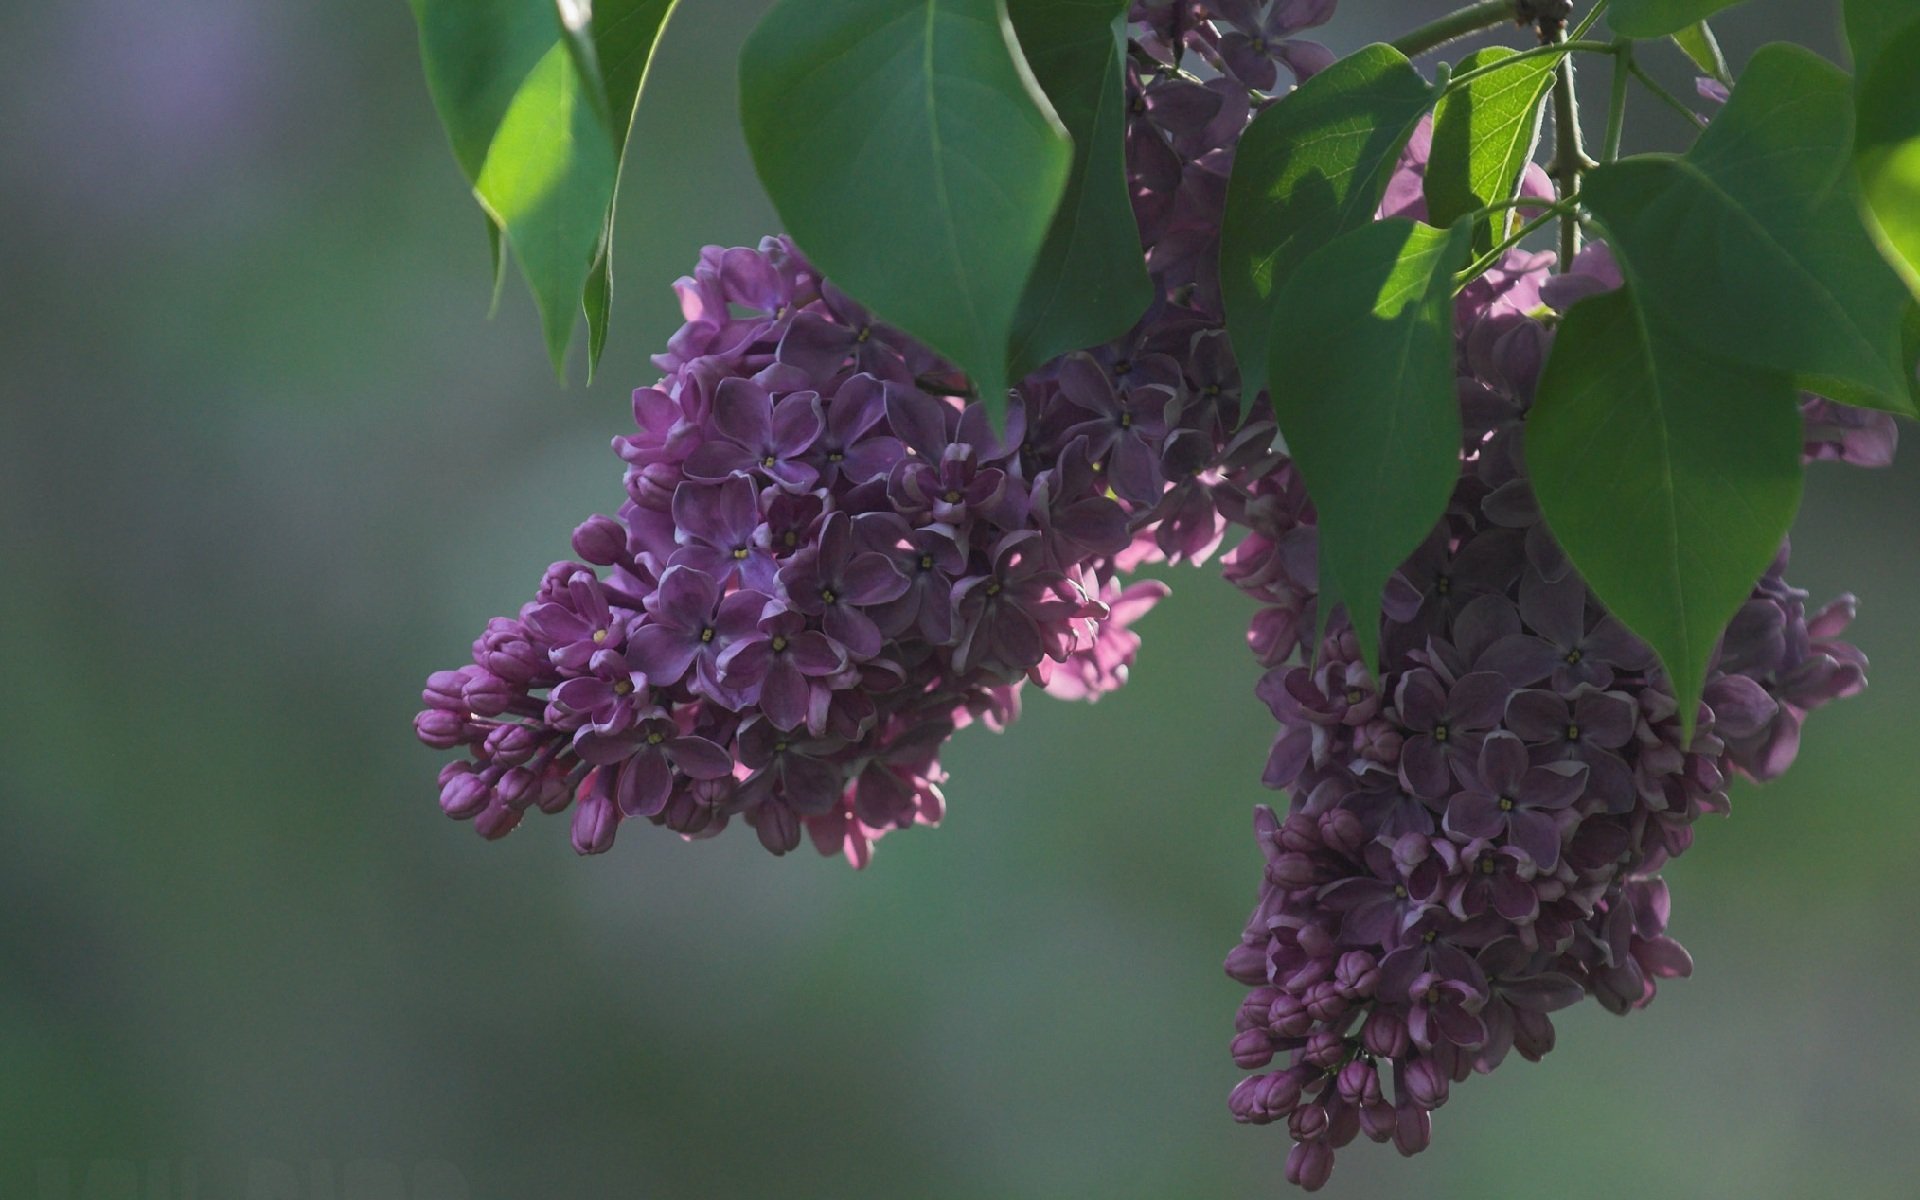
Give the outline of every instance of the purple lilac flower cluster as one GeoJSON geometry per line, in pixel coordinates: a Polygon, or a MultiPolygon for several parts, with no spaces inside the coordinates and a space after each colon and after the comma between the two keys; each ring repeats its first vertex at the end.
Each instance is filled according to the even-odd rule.
{"type": "MultiPolygon", "coordinates": [[[[1792,762],[1805,713],[1864,686],[1864,658],[1838,638],[1853,613],[1850,598],[1810,613],[1776,562],[1728,631],[1691,746],[1650,653],[1597,605],[1543,525],[1519,459],[1520,429],[1560,311],[1621,281],[1602,246],[1553,276],[1554,256],[1515,252],[1461,296],[1458,323],[1463,472],[1446,519],[1390,583],[1377,678],[1337,612],[1316,644],[1317,544],[1313,507],[1258,398],[1245,396],[1223,328],[1217,269],[1218,235],[1234,147],[1255,108],[1332,57],[1297,35],[1331,17],[1335,0],[1138,0],[1128,62],[1129,185],[1158,299],[1127,337],[1051,363],[1016,388],[1004,433],[993,429],[953,368],[834,289],[784,239],[706,252],[678,289],[687,322],[656,361],[666,377],[634,394],[635,433],[616,439],[627,494],[616,515],[590,518],[517,616],[490,621],[466,667],[433,675],[415,729],[429,746],[466,752],[441,772],[442,808],[496,839],[532,809],[571,813],[576,850],[605,851],[623,822],[641,818],[689,838],[712,836],[740,816],[775,854],[811,840],[861,866],[882,833],[942,816],[940,748],[960,726],[1011,722],[1029,680],[1060,697],[1093,699],[1123,682],[1140,642],[1130,627],[1166,590],[1121,578],[1144,562],[1204,562],[1237,527],[1223,573],[1258,603],[1248,642],[1267,672],[1257,690],[1282,725],[1263,778],[1290,798],[1285,817],[1262,806],[1255,827],[1266,863],[1258,904],[1226,969],[1246,987],[1231,1053],[1249,1071],[1229,1100],[1237,1120],[1289,1125],[1288,1179],[1312,1189],[1328,1179],[1335,1150],[1362,1134],[1417,1153],[1452,1083],[1552,1048],[1550,1013],[1589,994],[1621,1013],[1651,1001],[1656,980],[1688,972],[1687,953],[1668,937],[1663,863],[1689,846],[1696,817],[1725,809],[1730,777],[1772,778],[1792,762]]],[[[1890,418],[1807,398],[1807,457],[1882,466],[1894,449],[1890,418]]],[[[1429,131],[1421,129],[1403,157],[1381,213],[1419,218],[1429,131]]],[[[1533,168],[1526,193],[1550,197],[1551,184],[1533,168]]]]}
{"type": "MultiPolygon", "coordinates": [[[[634,394],[635,431],[614,443],[625,467],[626,502],[574,531],[575,561],[555,563],[518,616],[491,621],[467,666],[431,676],[415,729],[428,745],[467,753],[441,771],[441,807],[491,839],[513,830],[527,810],[572,811],[572,843],[581,854],[607,850],[623,822],[640,818],[688,837],[709,837],[740,816],[775,854],[796,848],[804,831],[821,850],[864,864],[880,834],[942,816],[940,747],[962,725],[1011,721],[1027,680],[1063,697],[1092,699],[1122,683],[1139,643],[1129,626],[1166,592],[1160,583],[1119,581],[1145,561],[1204,561],[1225,532],[1215,490],[1228,457],[1271,440],[1270,422],[1241,433],[1239,382],[1220,322],[1215,254],[1231,146],[1250,115],[1248,89],[1224,76],[1206,84],[1141,50],[1129,74],[1131,186],[1159,299],[1125,339],[1051,363],[1015,390],[1004,431],[996,431],[949,363],[871,316],[816,273],[786,239],[704,252],[694,274],[676,284],[686,321],[656,361],[666,378],[634,394]]],[[[1185,40],[1264,87],[1275,83],[1275,63],[1304,71],[1326,55],[1283,35],[1325,18],[1331,2],[1277,16],[1254,4],[1235,5],[1226,32],[1190,23],[1185,40]]],[[[1178,24],[1196,11],[1188,4],[1155,16],[1178,24]]]]}
{"type": "MultiPolygon", "coordinates": [[[[1512,1051],[1536,1061],[1555,1044],[1550,1014],[1590,994],[1617,1014],[1651,1003],[1659,979],[1689,974],[1692,960],[1668,934],[1669,898],[1660,868],[1690,846],[1697,817],[1726,810],[1730,778],[1772,779],[1791,764],[1806,713],[1865,687],[1865,658],[1838,638],[1854,615],[1851,596],[1809,613],[1805,594],[1784,582],[1785,547],[1727,630],[1690,743],[1683,743],[1676,702],[1649,649],[1601,608],[1542,523],[1521,459],[1521,430],[1559,314],[1580,298],[1621,285],[1607,248],[1597,244],[1557,276],[1552,255],[1516,252],[1462,295],[1456,320],[1459,391],[1465,426],[1461,476],[1443,523],[1391,580],[1384,602],[1381,673],[1368,672],[1341,613],[1316,648],[1313,514],[1297,475],[1280,459],[1228,480],[1245,496],[1234,514],[1250,533],[1224,560],[1227,576],[1261,604],[1249,640],[1267,671],[1257,690],[1280,724],[1263,780],[1290,798],[1284,816],[1261,806],[1254,827],[1266,863],[1257,904],[1225,968],[1246,987],[1230,1052],[1248,1075],[1229,1099],[1236,1120],[1286,1124],[1293,1138],[1286,1177],[1312,1191],[1328,1179],[1336,1150],[1363,1134],[1410,1155],[1424,1149],[1451,1085],[1498,1067],[1512,1051]]],[[[1890,419],[1807,397],[1807,456],[1882,465],[1894,450],[1890,419]]],[[[1422,146],[1417,138],[1388,197],[1417,218],[1422,146]]]]}

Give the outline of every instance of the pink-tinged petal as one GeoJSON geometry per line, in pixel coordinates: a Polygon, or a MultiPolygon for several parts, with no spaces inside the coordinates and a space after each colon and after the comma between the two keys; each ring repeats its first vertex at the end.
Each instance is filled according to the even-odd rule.
{"type": "Polygon", "coordinates": [[[1124,498],[1149,505],[1159,498],[1166,486],[1157,457],[1140,437],[1122,434],[1115,443],[1110,469],[1114,490],[1124,498]]]}
{"type": "Polygon", "coordinates": [[[684,677],[695,656],[699,644],[686,634],[663,625],[651,624],[639,627],[629,638],[628,647],[629,658],[657,686],[664,687],[675,683],[684,677]]]}
{"type": "Polygon", "coordinates": [[[1663,936],[1647,940],[1636,945],[1633,951],[1634,956],[1648,973],[1660,978],[1683,978],[1691,976],[1693,968],[1692,956],[1677,941],[1663,936]]]}
{"type": "Polygon", "coordinates": [[[668,754],[675,766],[684,774],[693,779],[707,780],[725,778],[733,772],[734,760],[730,753],[719,744],[707,738],[692,736],[684,736],[671,739],[666,743],[668,754]]]}
{"type": "Polygon", "coordinates": [[[1449,834],[1475,839],[1491,839],[1500,835],[1507,826],[1509,814],[1501,809],[1499,799],[1484,792],[1457,792],[1448,803],[1443,826],[1449,834]]]}
{"type": "Polygon", "coordinates": [[[1500,732],[1489,736],[1481,745],[1474,773],[1485,791],[1498,795],[1512,795],[1518,791],[1529,766],[1529,759],[1524,743],[1511,733],[1500,732]]]}
{"type": "Polygon", "coordinates": [[[772,415],[772,445],[782,456],[791,457],[804,453],[819,437],[826,425],[817,392],[805,391],[784,396],[775,406],[772,415]]]}
{"type": "Polygon", "coordinates": [[[1527,1012],[1548,1013],[1560,1010],[1580,1001],[1585,995],[1584,989],[1574,980],[1563,974],[1549,972],[1537,976],[1501,984],[1501,994],[1513,1007],[1527,1012]]]}
{"type": "Polygon", "coordinates": [[[770,602],[770,597],[758,592],[744,589],[729,594],[719,605],[713,619],[717,640],[726,644],[754,633],[770,602]]]}
{"type": "Polygon", "coordinates": [[[1553,645],[1539,638],[1524,634],[1513,634],[1494,641],[1474,662],[1475,671],[1499,673],[1512,687],[1525,688],[1544,679],[1563,663],[1563,656],[1553,645]]]}
{"type": "Polygon", "coordinates": [[[1417,796],[1435,799],[1445,796],[1452,786],[1452,775],[1442,745],[1429,736],[1421,735],[1409,739],[1403,744],[1400,768],[1401,781],[1417,796]]]}
{"type": "Polygon", "coordinates": [[[768,719],[779,729],[792,730],[806,717],[811,686],[805,677],[789,662],[777,658],[771,665],[761,686],[759,704],[768,719]]]}
{"type": "Polygon", "coordinates": [[[736,474],[744,474],[754,469],[759,461],[749,449],[730,441],[710,441],[701,445],[690,454],[682,467],[688,478],[704,481],[720,481],[736,474]]]}
{"type": "Polygon", "coordinates": [[[622,814],[629,817],[645,817],[654,815],[664,808],[672,787],[672,773],[664,756],[655,749],[635,755],[622,767],[615,796],[622,814]]]}
{"type": "Polygon", "coordinates": [[[834,374],[856,345],[856,332],[814,313],[803,312],[795,314],[775,353],[780,362],[796,366],[812,377],[826,377],[834,374]]]}
{"type": "Polygon", "coordinates": [[[524,620],[527,628],[542,640],[556,644],[562,644],[590,639],[593,631],[589,624],[570,609],[555,603],[541,604],[529,612],[524,620]]]}
{"type": "Polygon", "coordinates": [[[710,576],[681,567],[669,567],[660,580],[656,592],[646,603],[654,625],[669,627],[688,634],[697,633],[706,623],[713,611],[720,585],[710,576]]]}
{"type": "Polygon", "coordinates": [[[714,400],[713,420],[716,428],[725,436],[751,451],[757,451],[773,443],[772,399],[765,390],[748,379],[730,376],[720,383],[714,400]]]}
{"type": "Polygon", "coordinates": [[[716,662],[716,668],[722,682],[730,687],[749,689],[764,679],[775,654],[767,638],[753,637],[737,641],[721,653],[716,662]]]}
{"type": "Polygon", "coordinates": [[[1655,664],[1655,657],[1650,647],[1614,617],[1606,617],[1601,620],[1587,636],[1584,645],[1585,652],[1588,656],[1627,670],[1642,671],[1650,669],[1655,664]]]}
{"type": "Polygon", "coordinates": [[[610,701],[614,695],[610,685],[599,678],[584,676],[564,681],[553,689],[549,696],[550,701],[578,713],[588,713],[603,703],[610,701]]]}
{"type": "Polygon", "coordinates": [[[891,390],[886,399],[887,422],[893,433],[922,458],[930,462],[938,462],[948,443],[947,408],[940,402],[918,391],[891,390]]]}
{"type": "Polygon", "coordinates": [[[1460,678],[1449,692],[1446,715],[1449,724],[1468,730],[1485,730],[1499,725],[1513,690],[1507,680],[1496,672],[1476,671],[1460,678]]]}
{"type": "Polygon", "coordinates": [[[1518,798],[1530,809],[1547,811],[1556,811],[1569,807],[1586,791],[1590,770],[1585,763],[1574,761],[1547,764],[1529,770],[1521,781],[1518,798]]]}
{"type": "MultiPolygon", "coordinates": [[[[1541,872],[1550,872],[1558,865],[1560,850],[1560,834],[1557,822],[1551,817],[1541,813],[1516,808],[1508,816],[1508,834],[1511,844],[1526,854],[1541,872]]],[[[1529,887],[1527,891],[1530,897],[1533,891],[1529,887]]]]}
{"type": "Polygon", "coordinates": [[[826,605],[822,624],[827,635],[844,646],[853,657],[863,659],[877,655],[883,644],[883,638],[875,622],[863,613],[842,604],[826,605]]]}
{"type": "Polygon", "coordinates": [[[892,437],[882,436],[867,438],[849,447],[839,464],[842,474],[855,483],[865,483],[886,476],[905,453],[904,443],[892,437]]]}
{"type": "Polygon", "coordinates": [[[1528,742],[1539,743],[1557,741],[1564,736],[1571,717],[1565,701],[1555,693],[1539,690],[1524,690],[1514,694],[1507,707],[1505,721],[1507,728],[1528,742]]]}
{"type": "Polygon", "coordinates": [[[787,803],[804,815],[825,812],[840,800],[844,782],[843,772],[831,764],[799,756],[789,756],[784,763],[784,779],[787,803]]]}
{"type": "Polygon", "coordinates": [[[1637,708],[1632,699],[1622,692],[1587,693],[1575,699],[1572,716],[1582,742],[1611,749],[1623,746],[1631,739],[1637,720],[1637,708]]]}
{"type": "Polygon", "coordinates": [[[840,598],[842,603],[861,605],[879,604],[896,598],[905,593],[911,582],[898,571],[887,556],[871,552],[854,556],[845,569],[842,580],[845,591],[840,598]]]}
{"type": "MultiPolygon", "coordinates": [[[[1074,354],[1064,361],[1059,368],[1058,381],[1061,395],[1075,406],[1100,416],[1116,416],[1120,410],[1119,403],[1107,374],[1091,357],[1083,354],[1074,354]]],[[[1178,94],[1185,95],[1193,94],[1205,95],[1190,89],[1180,89],[1178,94]]]]}
{"type": "Polygon", "coordinates": [[[1422,669],[1409,672],[1403,677],[1396,691],[1396,705],[1403,723],[1414,730],[1430,730],[1441,722],[1447,706],[1447,692],[1433,672],[1422,669]]]}
{"type": "Polygon", "coordinates": [[[786,654],[797,670],[808,676],[824,676],[834,674],[847,666],[846,656],[833,641],[818,631],[804,631],[790,638],[786,654]]]}
{"type": "MultiPolygon", "coordinates": [[[[1454,1005],[1442,1005],[1435,1008],[1431,1013],[1434,1024],[1445,1039],[1464,1049],[1476,1049],[1485,1044],[1487,1037],[1486,1025],[1479,1016],[1454,1005]]],[[[1417,1013],[1423,1010],[1417,1007],[1413,1011],[1417,1013]]]]}
{"type": "Polygon", "coordinates": [[[1519,611],[1526,624],[1555,646],[1570,648],[1581,644],[1585,629],[1586,586],[1577,574],[1570,573],[1556,582],[1529,578],[1521,588],[1519,611]]]}
{"type": "Polygon", "coordinates": [[[1599,800],[1608,812],[1616,814],[1626,812],[1631,808],[1637,791],[1631,769],[1619,758],[1608,751],[1590,748],[1581,755],[1582,759],[1589,767],[1588,791],[1599,800]]]}

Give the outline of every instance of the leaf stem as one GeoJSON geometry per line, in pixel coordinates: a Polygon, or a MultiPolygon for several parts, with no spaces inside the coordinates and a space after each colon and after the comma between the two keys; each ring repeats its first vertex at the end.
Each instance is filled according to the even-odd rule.
{"type": "MultiPolygon", "coordinates": [[[[1579,197],[1577,193],[1544,208],[1540,215],[1527,223],[1491,250],[1481,256],[1455,277],[1455,294],[1496,265],[1505,254],[1519,245],[1528,237],[1553,221],[1577,210],[1579,197]]],[[[1487,206],[1486,212],[1495,211],[1501,208],[1530,207],[1539,205],[1539,199],[1524,199],[1487,206]]]]}
{"type": "Polygon", "coordinates": [[[1409,58],[1416,57],[1458,39],[1504,23],[1520,23],[1517,0],[1481,0],[1415,29],[1392,41],[1391,45],[1409,58]]]}
{"type": "MultiPolygon", "coordinates": [[[[1579,120],[1574,61],[1570,55],[1559,61],[1553,93],[1555,132],[1555,152],[1550,171],[1557,183],[1562,202],[1578,193],[1581,174],[1595,164],[1585,154],[1579,120]]],[[[1567,271],[1581,247],[1581,229],[1577,213],[1571,207],[1561,214],[1558,271],[1567,271]]],[[[1564,42],[1566,35],[1564,29],[1556,32],[1556,41],[1564,42]]]]}
{"type": "Polygon", "coordinates": [[[1624,134],[1624,126],[1629,84],[1634,60],[1633,45],[1630,40],[1622,39],[1616,43],[1616,56],[1613,68],[1609,114],[1601,157],[1603,162],[1612,162],[1618,159],[1624,134]]]}
{"type": "Polygon", "coordinates": [[[1618,43],[1593,40],[1567,40],[1518,52],[1500,60],[1451,76],[1447,84],[1449,88],[1472,81],[1483,76],[1527,60],[1547,56],[1564,55],[1577,51],[1613,55],[1618,54],[1618,43]]]}
{"type": "Polygon", "coordinates": [[[1629,60],[1629,66],[1632,76],[1656,96],[1695,125],[1699,125],[1704,123],[1700,114],[1652,77],[1635,61],[1629,60]]]}

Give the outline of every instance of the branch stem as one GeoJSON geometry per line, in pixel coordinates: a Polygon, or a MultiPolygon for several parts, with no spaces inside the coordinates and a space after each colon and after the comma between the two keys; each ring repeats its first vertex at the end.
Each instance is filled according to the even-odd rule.
{"type": "MultiPolygon", "coordinates": [[[[1559,61],[1553,93],[1555,132],[1555,152],[1551,170],[1563,203],[1578,192],[1581,174],[1594,165],[1585,153],[1579,119],[1574,60],[1570,55],[1559,61]]],[[[1581,228],[1577,212],[1571,206],[1561,215],[1558,271],[1568,270],[1581,247],[1581,228]]],[[[1556,39],[1564,40],[1565,32],[1560,30],[1556,39]]]]}
{"type": "Polygon", "coordinates": [[[1450,42],[1505,23],[1518,23],[1519,17],[1516,0],[1481,0],[1408,32],[1389,44],[1410,58],[1429,52],[1450,42]]]}
{"type": "Polygon", "coordinates": [[[1613,67],[1608,123],[1603,143],[1601,158],[1604,163],[1618,160],[1624,134],[1624,125],[1631,71],[1634,63],[1632,42],[1624,39],[1616,43],[1616,57],[1613,67]]]}

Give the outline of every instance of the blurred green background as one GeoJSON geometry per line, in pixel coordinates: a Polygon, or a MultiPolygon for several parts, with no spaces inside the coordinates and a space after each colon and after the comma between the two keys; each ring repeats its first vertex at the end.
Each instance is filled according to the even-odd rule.
{"type": "MultiPolygon", "coordinates": [[[[677,316],[668,286],[706,242],[747,243],[774,227],[734,127],[734,52],[763,1],[689,0],[668,31],[624,179],[614,336],[595,387],[557,387],[518,278],[490,324],[483,231],[433,117],[399,0],[74,0],[0,6],[0,796],[0,1197],[196,1197],[1222,1197],[1278,1194],[1285,1133],[1236,1127],[1225,1112],[1235,987],[1219,971],[1253,897],[1259,861],[1248,826],[1270,729],[1241,640],[1247,606],[1210,571],[1186,573],[1149,623],[1133,685],[1092,711],[1035,696],[1009,736],[969,730],[953,749],[946,827],[890,836],[864,874],[805,853],[774,862],[743,832],[693,846],[641,826],[597,860],[575,860],[562,819],[538,819],[491,847],[438,813],[432,755],[408,725],[427,671],[460,662],[485,617],[514,611],[579,518],[618,503],[619,467],[606,448],[677,316]]],[[[1777,786],[1746,788],[1674,871],[1675,927],[1700,970],[1624,1021],[1589,1004],[1563,1015],[1557,1053],[1456,1089],[1420,1159],[1365,1145],[1344,1153],[1328,1196],[1913,1197],[1920,1188],[1916,745],[1910,716],[1920,704],[1920,446],[1894,472],[1813,471],[1792,576],[1819,596],[1858,591],[1874,688],[1813,721],[1798,768],[1777,786]]],[[[1778,1],[1730,13],[1724,29],[1736,63],[1768,34],[1834,48],[1832,4],[1778,1]]],[[[1352,0],[1326,39],[1345,50],[1447,7],[1352,0]]],[[[1672,121],[1638,101],[1637,140],[1672,139],[1672,121]]]]}

